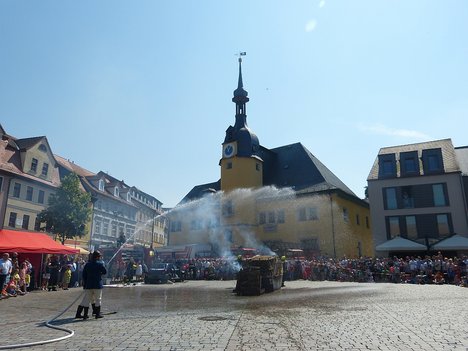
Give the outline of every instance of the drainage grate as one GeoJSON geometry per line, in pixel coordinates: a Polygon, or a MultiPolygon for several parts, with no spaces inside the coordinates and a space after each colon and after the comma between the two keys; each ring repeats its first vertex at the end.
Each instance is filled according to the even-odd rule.
{"type": "Polygon", "coordinates": [[[228,319],[226,317],[216,316],[203,316],[205,317],[200,317],[197,319],[204,321],[220,321],[228,319]]]}

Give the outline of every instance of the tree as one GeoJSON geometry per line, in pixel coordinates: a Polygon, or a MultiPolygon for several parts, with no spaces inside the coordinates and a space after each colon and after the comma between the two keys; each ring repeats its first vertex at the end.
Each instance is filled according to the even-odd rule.
{"type": "Polygon", "coordinates": [[[63,245],[65,240],[75,238],[76,236],[81,237],[85,234],[85,227],[91,213],[91,209],[89,205],[91,200],[91,195],[81,190],[79,186],[81,182],[75,173],[72,173],[63,178],[62,182],[56,193],[51,195],[48,202],[48,208],[39,213],[38,220],[42,223],[46,222],[46,231],[51,232],[58,236],[63,245]]]}

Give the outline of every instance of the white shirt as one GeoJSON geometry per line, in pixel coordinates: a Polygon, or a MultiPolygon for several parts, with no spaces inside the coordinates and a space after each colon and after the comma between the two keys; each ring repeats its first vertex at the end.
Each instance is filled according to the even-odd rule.
{"type": "Polygon", "coordinates": [[[12,265],[12,263],[10,259],[5,260],[3,259],[4,258],[0,259],[0,274],[5,275],[7,275],[11,273],[12,265]]]}

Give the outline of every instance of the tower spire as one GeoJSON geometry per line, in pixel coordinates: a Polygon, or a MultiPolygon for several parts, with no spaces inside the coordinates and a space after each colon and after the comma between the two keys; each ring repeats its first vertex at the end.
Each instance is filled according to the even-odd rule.
{"type": "Polygon", "coordinates": [[[234,90],[234,96],[232,99],[233,102],[236,103],[236,116],[239,115],[246,115],[246,108],[245,104],[249,101],[248,94],[243,88],[242,71],[242,56],[246,56],[246,52],[240,52],[238,61],[239,63],[239,71],[238,86],[236,90],[234,90]]]}

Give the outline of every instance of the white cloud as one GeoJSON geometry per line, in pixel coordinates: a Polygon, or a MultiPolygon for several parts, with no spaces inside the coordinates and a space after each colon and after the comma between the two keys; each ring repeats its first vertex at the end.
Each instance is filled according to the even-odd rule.
{"type": "Polygon", "coordinates": [[[323,8],[325,5],[325,1],[323,0],[321,0],[319,4],[319,8],[323,8]]]}
{"type": "Polygon", "coordinates": [[[394,136],[404,138],[411,138],[415,139],[424,140],[431,139],[431,137],[424,133],[419,131],[403,129],[397,129],[393,128],[380,124],[370,126],[366,126],[360,125],[359,128],[361,130],[367,132],[371,134],[384,135],[394,136]]]}
{"type": "Polygon", "coordinates": [[[306,32],[310,32],[314,30],[315,30],[316,26],[317,26],[317,21],[315,19],[311,19],[313,20],[308,21],[305,27],[306,32]]]}

